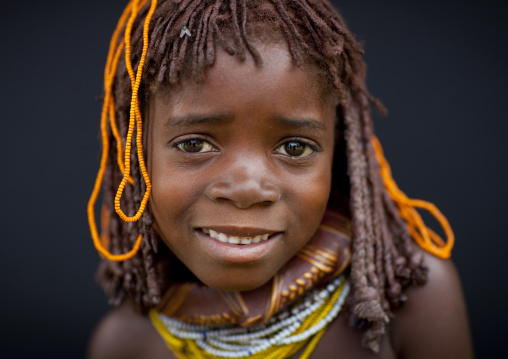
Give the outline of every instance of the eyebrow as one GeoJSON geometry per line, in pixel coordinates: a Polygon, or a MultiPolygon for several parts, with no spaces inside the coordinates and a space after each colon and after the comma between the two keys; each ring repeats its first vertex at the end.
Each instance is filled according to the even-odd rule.
{"type": "MultiPolygon", "coordinates": [[[[232,122],[233,118],[229,116],[221,114],[208,116],[204,115],[199,115],[177,116],[168,118],[164,126],[165,128],[172,127],[182,127],[203,124],[223,124],[232,122]]],[[[296,128],[308,128],[313,130],[317,130],[325,132],[327,130],[325,124],[315,119],[309,118],[291,118],[280,116],[274,120],[285,126],[296,128]]]]}
{"type": "Polygon", "coordinates": [[[171,117],[167,119],[164,125],[165,128],[172,127],[182,127],[195,125],[200,124],[208,124],[229,123],[234,119],[232,117],[221,114],[209,116],[205,115],[197,115],[179,116],[171,117]]]}
{"type": "Polygon", "coordinates": [[[325,124],[315,119],[309,118],[302,118],[302,119],[282,117],[277,117],[277,121],[287,126],[295,128],[300,128],[304,127],[309,128],[315,130],[325,131],[327,130],[325,124]]]}

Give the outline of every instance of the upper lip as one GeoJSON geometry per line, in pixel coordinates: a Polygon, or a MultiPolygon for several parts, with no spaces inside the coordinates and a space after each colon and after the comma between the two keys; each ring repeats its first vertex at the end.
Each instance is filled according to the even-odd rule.
{"type": "Polygon", "coordinates": [[[246,237],[253,237],[258,235],[278,233],[283,231],[274,229],[262,228],[255,227],[235,226],[230,225],[224,226],[212,225],[208,226],[204,225],[196,228],[201,229],[203,228],[225,234],[229,236],[246,237]]]}

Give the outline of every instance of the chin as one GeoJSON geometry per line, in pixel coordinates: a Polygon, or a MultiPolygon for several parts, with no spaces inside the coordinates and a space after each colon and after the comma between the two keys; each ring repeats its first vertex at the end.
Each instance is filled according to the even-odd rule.
{"type": "Polygon", "coordinates": [[[198,279],[209,287],[222,291],[247,291],[254,290],[261,287],[267,283],[273,278],[274,274],[258,275],[253,275],[252,267],[248,270],[244,270],[238,271],[239,273],[224,273],[211,276],[209,274],[202,276],[197,275],[198,279]]]}

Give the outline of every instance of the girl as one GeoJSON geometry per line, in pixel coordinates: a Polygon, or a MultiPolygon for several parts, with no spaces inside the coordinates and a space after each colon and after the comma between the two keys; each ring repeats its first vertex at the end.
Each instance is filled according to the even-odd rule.
{"type": "Polygon", "coordinates": [[[133,0],[128,4],[112,38],[105,73],[105,93],[101,127],[103,151],[98,177],[87,209],[94,244],[104,258],[98,277],[116,309],[102,321],[93,338],[90,358],[213,358],[218,357],[283,358],[296,357],[345,358],[467,358],[472,356],[465,307],[457,275],[449,258],[454,236],[445,218],[431,203],[407,198],[396,186],[374,133],[370,113],[370,104],[384,112],[382,105],[367,93],[362,50],[336,12],[325,0],[281,0],[257,1],[133,0]],[[415,207],[430,210],[442,224],[447,242],[424,225],[415,207]],[[94,207],[101,185],[105,191],[101,216],[101,236],[96,227],[94,207]],[[423,250],[413,245],[411,236],[423,250]]]}

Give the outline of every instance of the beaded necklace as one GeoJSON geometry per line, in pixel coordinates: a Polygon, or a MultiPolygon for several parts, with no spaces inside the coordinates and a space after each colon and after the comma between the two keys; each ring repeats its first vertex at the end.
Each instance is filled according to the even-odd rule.
{"type": "Polygon", "coordinates": [[[150,317],[154,326],[176,356],[181,359],[190,357],[207,359],[216,358],[286,358],[297,352],[308,342],[307,346],[300,358],[305,359],[309,357],[324,333],[327,326],[339,313],[349,292],[349,284],[343,274],[330,282],[326,287],[309,292],[305,297],[294,305],[285,309],[273,317],[266,323],[248,327],[233,325],[222,326],[218,325],[200,325],[187,323],[161,314],[154,310],[150,311],[150,317]]]}

